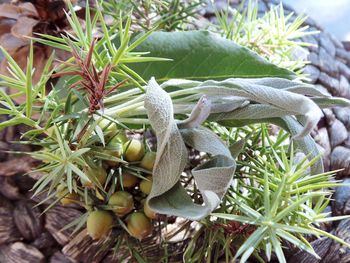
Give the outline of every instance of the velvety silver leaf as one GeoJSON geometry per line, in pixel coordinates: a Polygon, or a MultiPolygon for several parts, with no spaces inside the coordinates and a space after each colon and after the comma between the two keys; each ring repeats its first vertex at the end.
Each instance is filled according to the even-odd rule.
{"type": "MultiPolygon", "coordinates": [[[[240,99],[249,101],[253,104],[262,104],[261,111],[253,111],[255,118],[261,118],[280,117],[290,115],[301,115],[306,117],[306,121],[304,129],[294,137],[299,138],[308,135],[316,125],[322,116],[322,112],[314,101],[305,95],[318,97],[324,101],[327,95],[321,92],[310,85],[298,82],[277,78],[243,79],[235,78],[231,78],[221,81],[208,80],[203,82],[188,80],[171,80],[162,84],[162,87],[174,86],[178,88],[191,90],[192,94],[197,94],[206,95],[210,98],[213,97],[225,99],[229,97],[239,97],[240,99]],[[267,107],[274,107],[269,109],[267,107]]],[[[236,106],[236,111],[248,115],[249,112],[244,112],[251,109],[250,107],[240,111],[236,106]]],[[[253,106],[257,110],[259,106],[253,106]]],[[[228,112],[225,108],[222,112],[228,112]]]]}
{"type": "Polygon", "coordinates": [[[223,142],[214,133],[207,129],[201,128],[192,128],[198,126],[209,115],[211,105],[202,100],[194,108],[186,124],[190,123],[190,125],[182,125],[181,133],[175,122],[173,115],[173,108],[170,96],[156,83],[152,78],[147,88],[145,100],[145,107],[152,127],[156,134],[158,144],[157,155],[153,172],[153,183],[152,190],[148,198],[150,207],[158,213],[178,216],[194,220],[198,220],[206,216],[218,206],[231,181],[235,168],[235,162],[229,150],[223,142]],[[180,176],[184,169],[187,159],[187,152],[184,140],[186,144],[197,150],[209,153],[213,158],[192,170],[192,173],[196,184],[203,198],[204,204],[195,204],[184,188],[179,182],[180,176]]]}
{"type": "Polygon", "coordinates": [[[246,80],[242,79],[228,79],[223,81],[206,81],[199,85],[199,90],[204,94],[214,93],[223,97],[231,95],[245,97],[251,101],[263,104],[274,106],[282,110],[293,113],[293,115],[304,115],[307,120],[305,127],[296,137],[301,137],[310,133],[312,129],[316,126],[323,114],[319,107],[312,100],[305,96],[284,90],[273,88],[269,86],[253,84],[246,80]]]}
{"type": "Polygon", "coordinates": [[[151,125],[156,134],[157,140],[157,154],[153,171],[153,181],[152,190],[149,196],[149,205],[155,210],[160,213],[164,212],[152,205],[153,199],[162,195],[171,189],[178,182],[185,167],[188,155],[184,142],[175,122],[172,102],[170,96],[158,85],[154,79],[151,79],[147,88],[144,105],[151,125]]]}
{"type": "Polygon", "coordinates": [[[179,128],[195,128],[202,124],[208,117],[211,111],[211,101],[204,95],[203,95],[193,109],[189,117],[183,121],[177,124],[179,128]]]}

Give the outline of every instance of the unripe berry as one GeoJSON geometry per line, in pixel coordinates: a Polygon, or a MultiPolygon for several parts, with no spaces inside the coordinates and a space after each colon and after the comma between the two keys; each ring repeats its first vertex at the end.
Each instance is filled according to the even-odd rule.
{"type": "Polygon", "coordinates": [[[133,139],[129,141],[127,141],[124,145],[124,156],[126,160],[130,162],[139,161],[143,158],[144,154],[144,146],[142,142],[142,141],[134,139],[133,139]]]}
{"type": "Polygon", "coordinates": [[[52,127],[49,127],[46,131],[47,136],[53,138],[57,138],[56,133],[54,127],[55,126],[50,126],[52,127]]]}
{"type": "Polygon", "coordinates": [[[139,179],[135,176],[131,174],[127,173],[123,173],[122,176],[122,181],[123,187],[128,188],[133,187],[138,183],[139,179]]]}
{"type": "MultiPolygon", "coordinates": [[[[105,153],[114,157],[120,158],[122,156],[123,152],[123,146],[121,142],[116,142],[112,140],[107,146],[105,150],[105,153]]],[[[117,166],[119,163],[116,161],[107,160],[106,163],[111,166],[117,166]]]]}
{"type": "Polygon", "coordinates": [[[114,133],[112,138],[113,139],[109,140],[108,145],[119,144],[123,144],[128,141],[128,139],[124,131],[120,130],[118,130],[118,131],[114,133]]]}
{"type": "Polygon", "coordinates": [[[153,180],[152,176],[146,176],[147,180],[145,180],[145,179],[141,181],[140,186],[140,190],[144,193],[148,195],[151,191],[153,182],[153,180]]]}
{"type": "Polygon", "coordinates": [[[111,206],[113,206],[112,209],[115,214],[120,217],[124,216],[133,210],[134,206],[133,196],[128,192],[124,191],[118,191],[111,196],[108,203],[111,206]]]}
{"type": "Polygon", "coordinates": [[[127,226],[128,230],[132,236],[140,240],[141,240],[146,237],[152,233],[152,225],[150,219],[147,218],[144,213],[140,212],[133,212],[127,219],[127,226]]]}
{"type": "Polygon", "coordinates": [[[103,237],[107,236],[107,235],[110,231],[113,225],[113,217],[108,211],[98,210],[90,213],[87,220],[87,231],[91,238],[95,240],[101,239],[103,237]]]}
{"type": "MultiPolygon", "coordinates": [[[[101,166],[99,166],[95,168],[89,168],[86,172],[89,178],[95,178],[100,184],[102,186],[104,185],[107,179],[107,173],[105,169],[101,166]]],[[[87,181],[83,179],[81,179],[82,185],[86,187],[92,187],[94,186],[94,182],[93,180],[89,181],[87,181]]]]}
{"type": "Polygon", "coordinates": [[[108,120],[104,118],[99,121],[98,125],[103,131],[110,132],[115,132],[117,131],[117,127],[115,123],[108,120]]]}
{"type": "Polygon", "coordinates": [[[156,153],[154,152],[147,152],[143,158],[140,164],[141,167],[148,170],[152,171],[153,169],[156,157],[156,153]]]}
{"type": "Polygon", "coordinates": [[[68,191],[67,187],[63,184],[59,184],[57,187],[56,196],[59,197],[63,197],[68,191]]]}

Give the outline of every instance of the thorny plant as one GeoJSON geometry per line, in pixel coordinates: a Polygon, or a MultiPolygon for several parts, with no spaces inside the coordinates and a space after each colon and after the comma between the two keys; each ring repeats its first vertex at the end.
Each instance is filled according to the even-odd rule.
{"type": "Polygon", "coordinates": [[[310,176],[309,171],[311,165],[316,159],[309,162],[306,156],[299,153],[295,153],[286,133],[282,130],[274,137],[268,136],[269,130],[264,124],[259,127],[252,127],[247,130],[235,129],[231,131],[226,130],[229,139],[245,137],[246,145],[245,149],[238,157],[238,165],[235,179],[223,200],[220,208],[213,213],[211,218],[203,221],[202,232],[192,240],[186,251],[186,260],[196,259],[195,263],[204,260],[217,263],[223,256],[228,262],[231,258],[240,258],[240,262],[245,262],[252,254],[261,262],[270,261],[273,251],[280,262],[286,262],[282,247],[286,245],[290,249],[299,249],[304,250],[318,257],[305,235],[326,236],[346,245],[343,241],[329,233],[318,228],[321,223],[347,218],[349,216],[329,217],[329,213],[322,212],[329,204],[332,192],[330,189],[342,185],[334,179],[334,171],[310,176]],[[204,252],[196,247],[203,246],[207,248],[204,252]]]}
{"type": "Polygon", "coordinates": [[[113,92],[118,88],[122,86],[128,80],[125,80],[109,88],[106,87],[108,81],[109,75],[112,69],[112,65],[108,64],[102,69],[104,70],[98,72],[96,68],[92,62],[92,57],[95,46],[97,40],[93,40],[93,41],[86,57],[84,60],[71,42],[70,45],[71,51],[76,63],[76,65],[62,62],[68,66],[70,71],[63,71],[52,75],[52,77],[73,76],[78,76],[82,77],[82,80],[79,80],[74,83],[70,85],[70,89],[79,86],[86,91],[88,95],[89,107],[89,113],[92,114],[101,109],[103,112],[104,108],[103,99],[113,92]]]}
{"type": "Polygon", "coordinates": [[[320,32],[310,30],[308,25],[303,25],[307,18],[303,13],[295,17],[292,11],[286,16],[282,3],[278,6],[273,7],[263,15],[258,15],[258,1],[254,0],[246,0],[241,3],[240,7],[234,9],[228,6],[226,10],[216,11],[216,16],[219,22],[217,29],[223,36],[251,49],[255,51],[268,60],[273,63],[296,72],[302,78],[308,77],[303,75],[304,66],[309,62],[305,59],[308,51],[303,48],[312,45],[302,40],[303,38],[312,35],[318,34],[320,32]]]}
{"type": "MultiPolygon", "coordinates": [[[[1,85],[15,91],[12,95],[0,90],[0,114],[9,114],[10,120],[0,123],[0,129],[23,123],[33,129],[22,135],[23,143],[42,146],[41,150],[30,154],[43,162],[35,171],[44,173],[35,186],[35,194],[43,193],[47,196],[43,203],[52,198],[57,199],[47,209],[59,202],[79,204],[86,212],[66,227],[75,227],[74,233],[86,225],[92,238],[103,238],[112,227],[126,237],[116,241],[116,247],[127,246],[130,258],[143,261],[140,248],[130,236],[142,239],[152,232],[152,226],[156,226],[164,249],[162,256],[167,260],[172,256],[167,253],[166,238],[161,234],[167,225],[167,217],[158,217],[157,212],[199,220],[204,225],[196,232],[183,257],[186,262],[217,261],[224,257],[227,261],[240,256],[244,262],[252,254],[258,258],[262,249],[269,259],[273,250],[282,263],[284,258],[281,248],[284,239],[314,255],[314,252],[302,234],[309,233],[328,236],[343,244],[343,241],[314,227],[324,219],[323,209],[329,200],[330,192],[322,189],[340,185],[336,182],[330,182],[331,174],[321,172],[322,166],[317,158],[318,151],[310,135],[298,140],[299,147],[311,154],[299,163],[293,164],[293,151],[289,152],[280,144],[289,136],[282,132],[272,144],[265,127],[258,132],[246,124],[264,121],[278,124],[294,136],[307,134],[319,118],[320,108],[334,105],[349,106],[348,100],[327,97],[312,86],[289,80],[295,77],[292,73],[268,63],[240,46],[205,32],[193,32],[155,33],[149,31],[136,37],[131,35],[132,21],[130,14],[120,14],[118,23],[111,25],[106,24],[103,5],[96,3],[96,11],[93,15],[87,1],[84,28],[70,3],[67,20],[73,31],[61,36],[39,35],[31,40],[70,53],[71,58],[51,70],[54,54],[49,59],[38,82],[33,84],[33,44],[31,46],[26,69],[22,69],[4,48],[10,76],[1,75],[1,85]],[[188,148],[207,153],[200,165],[183,173],[188,162],[188,148]],[[60,78],[48,94],[45,88],[54,72],[60,78]],[[203,63],[203,58],[209,51],[219,55],[208,59],[217,66],[203,63]],[[161,52],[163,58],[146,56],[152,47],[161,52]],[[162,72],[158,79],[144,80],[147,70],[155,74],[162,72]],[[238,157],[236,184],[230,185],[236,163],[232,156],[238,157]],[[243,134],[246,142],[241,155],[237,142],[243,134]],[[103,31],[104,36],[96,40],[93,31],[97,27],[103,31]],[[17,105],[11,99],[25,95],[25,103],[17,105]],[[306,116],[306,128],[297,119],[288,115],[306,116]],[[214,181],[204,179],[203,172],[210,174],[214,181]],[[166,202],[151,205],[150,201],[158,199],[166,202]],[[219,205],[219,209],[209,217],[204,217],[219,205]],[[237,130],[229,127],[237,124],[244,127],[237,130]],[[192,74],[185,81],[183,72],[192,74]],[[199,56],[192,58],[194,51],[200,52],[199,56]],[[159,193],[159,188],[169,189],[164,193],[159,193]],[[199,40],[203,44],[191,49],[199,40]],[[219,190],[212,188],[225,182],[219,190]],[[174,52],[180,52],[180,58],[174,57],[174,52]],[[203,247],[196,250],[196,241],[203,247]],[[233,64],[226,65],[228,56],[233,64]],[[209,74],[203,77],[201,69],[209,74]],[[169,199],[177,205],[168,205],[169,199]],[[158,143],[157,153],[152,152],[158,143]],[[228,76],[226,80],[221,80],[223,75],[228,76]],[[140,70],[145,63],[146,70],[140,70]],[[232,145],[231,152],[226,145],[232,145]],[[191,79],[208,80],[202,82],[191,79]],[[204,201],[205,205],[196,205],[204,201]]],[[[158,250],[145,241],[148,249],[158,250]]]]}
{"type": "Polygon", "coordinates": [[[121,1],[104,1],[103,5],[105,12],[111,16],[117,21],[121,18],[115,15],[122,9],[123,10],[132,11],[135,30],[150,30],[154,28],[161,30],[170,31],[183,30],[188,28],[195,18],[200,8],[205,5],[205,0],[194,0],[190,1],[184,0],[167,0],[163,1],[157,0],[141,0],[136,2],[131,0],[125,0],[121,1]]]}

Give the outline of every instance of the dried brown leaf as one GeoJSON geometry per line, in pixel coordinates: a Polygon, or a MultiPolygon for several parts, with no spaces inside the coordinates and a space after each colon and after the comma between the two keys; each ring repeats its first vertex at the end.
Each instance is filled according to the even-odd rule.
{"type": "Polygon", "coordinates": [[[15,53],[19,48],[27,45],[29,41],[27,40],[21,39],[16,37],[10,33],[4,33],[0,38],[0,45],[4,48],[10,53],[15,53]]]}
{"type": "Polygon", "coordinates": [[[27,37],[31,37],[33,32],[33,28],[39,23],[39,20],[34,19],[27,17],[24,16],[19,18],[14,26],[12,27],[11,32],[15,37],[23,39],[27,41],[27,37]]]}
{"type": "Polygon", "coordinates": [[[17,158],[4,162],[0,163],[0,176],[13,176],[17,174],[24,174],[30,172],[38,163],[38,161],[28,156],[27,156],[17,158]]]}
{"type": "Polygon", "coordinates": [[[29,2],[24,2],[26,3],[21,3],[18,7],[19,11],[22,15],[23,16],[30,16],[39,17],[39,15],[34,5],[33,4],[29,2]]]}
{"type": "Polygon", "coordinates": [[[6,33],[10,33],[12,25],[11,24],[7,24],[3,23],[5,24],[0,24],[0,35],[2,35],[6,33]]]}
{"type": "Polygon", "coordinates": [[[19,9],[18,6],[12,5],[14,4],[9,4],[5,3],[0,5],[0,18],[4,18],[17,19],[19,18],[21,14],[19,9]]]}
{"type": "Polygon", "coordinates": [[[0,5],[0,18],[5,18],[16,19],[16,20],[23,16],[32,16],[37,17],[38,15],[36,9],[32,3],[27,2],[19,5],[10,4],[6,3],[0,5]]]}

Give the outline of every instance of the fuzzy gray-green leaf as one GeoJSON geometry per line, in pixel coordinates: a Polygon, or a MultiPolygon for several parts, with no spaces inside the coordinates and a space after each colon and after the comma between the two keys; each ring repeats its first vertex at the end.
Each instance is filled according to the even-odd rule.
{"type": "Polygon", "coordinates": [[[157,150],[157,155],[153,172],[153,183],[152,190],[149,196],[149,204],[151,208],[159,213],[179,216],[194,220],[198,220],[206,216],[218,206],[231,181],[235,168],[235,162],[229,150],[223,142],[213,133],[210,130],[202,128],[187,128],[179,130],[175,122],[172,102],[170,96],[152,79],[148,86],[145,99],[145,106],[151,124],[156,133],[158,145],[157,150]],[[179,182],[180,176],[184,169],[187,159],[187,152],[184,141],[190,146],[200,151],[207,152],[213,156],[210,160],[192,170],[195,182],[203,197],[205,205],[194,204],[184,188],[179,182]]]}

